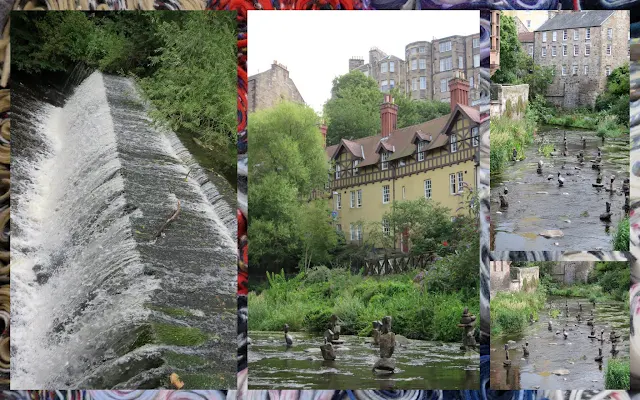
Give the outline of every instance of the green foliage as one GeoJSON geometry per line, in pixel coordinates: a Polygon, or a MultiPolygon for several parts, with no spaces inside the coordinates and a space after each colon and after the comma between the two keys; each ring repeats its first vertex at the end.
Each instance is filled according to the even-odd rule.
{"type": "Polygon", "coordinates": [[[515,147],[519,155],[524,153],[523,147],[533,141],[533,133],[535,129],[535,122],[527,118],[520,120],[515,120],[504,116],[491,119],[491,133],[490,166],[491,173],[497,173],[501,172],[511,158],[512,151],[515,147]]]}
{"type": "Polygon", "coordinates": [[[614,237],[612,239],[614,251],[629,251],[630,230],[629,219],[630,218],[626,217],[618,224],[614,237]]]}
{"type": "Polygon", "coordinates": [[[421,100],[414,100],[396,88],[393,88],[391,93],[398,108],[398,113],[397,128],[402,128],[422,123],[450,113],[450,104],[439,101],[421,100]]]}
{"type": "Polygon", "coordinates": [[[605,92],[599,95],[596,101],[595,107],[596,111],[607,111],[612,115],[616,116],[618,124],[629,127],[629,108],[630,102],[629,100],[630,86],[629,63],[614,69],[607,79],[607,83],[605,92]]]}
{"type": "Polygon", "coordinates": [[[554,150],[554,145],[549,143],[545,143],[547,144],[543,144],[539,147],[538,152],[546,157],[550,157],[550,155],[554,150]]]}
{"type": "Polygon", "coordinates": [[[605,375],[605,388],[608,390],[618,389],[619,390],[628,390],[630,387],[630,361],[626,360],[608,359],[605,375]]]}
{"type": "Polygon", "coordinates": [[[529,315],[532,314],[537,318],[538,313],[544,306],[546,299],[546,291],[542,285],[534,292],[528,292],[524,291],[512,293],[500,292],[491,301],[490,308],[492,333],[498,334],[503,333],[507,334],[520,333],[524,330],[527,325],[529,315]]]}
{"type": "Polygon", "coordinates": [[[305,272],[311,265],[311,263],[324,263],[330,261],[330,252],[335,249],[338,243],[338,235],[336,229],[328,222],[331,212],[325,202],[320,201],[301,205],[301,211],[298,231],[304,254],[303,264],[305,272]]]}
{"type": "Polygon", "coordinates": [[[383,98],[377,83],[373,78],[365,76],[361,71],[355,70],[334,79],[332,90],[332,97],[324,104],[324,115],[327,120],[327,146],[339,143],[342,138],[349,139],[355,139],[375,135],[380,131],[380,108],[383,98]]]}
{"type": "Polygon", "coordinates": [[[513,108],[512,104],[511,99],[507,99],[505,109],[505,116],[508,118],[512,118],[513,116],[513,108]]]}
{"type": "Polygon", "coordinates": [[[493,83],[508,84],[518,84],[518,72],[520,60],[523,53],[521,45],[518,39],[518,35],[515,21],[513,17],[505,15],[501,12],[500,19],[500,67],[491,78],[493,83]]]}
{"type": "Polygon", "coordinates": [[[525,84],[529,84],[529,100],[532,101],[540,96],[543,97],[546,93],[548,86],[553,83],[554,77],[554,71],[552,67],[545,67],[538,64],[534,63],[533,58],[523,53],[520,55],[519,72],[520,76],[519,83],[525,84]]]}

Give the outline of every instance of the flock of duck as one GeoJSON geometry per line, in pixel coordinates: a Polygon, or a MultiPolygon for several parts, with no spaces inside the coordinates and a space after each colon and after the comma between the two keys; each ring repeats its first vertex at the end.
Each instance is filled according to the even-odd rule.
{"type": "MultiPolygon", "coordinates": [[[[615,175],[611,175],[609,179],[609,187],[604,187],[602,174],[602,155],[601,150],[598,146],[596,159],[591,160],[591,168],[598,171],[596,182],[591,185],[597,189],[604,188],[612,196],[619,192],[615,190],[613,184],[615,180],[615,175]]],[[[585,164],[584,157],[584,149],[586,149],[586,138],[581,137],[582,148],[577,155],[578,165],[574,167],[575,172],[565,172],[567,176],[579,175],[580,171],[585,164]]],[[[628,177],[623,182],[621,191],[625,196],[624,212],[628,216],[630,209],[630,182],[628,177]]],[[[606,211],[600,215],[600,220],[607,222],[611,221],[612,212],[611,211],[611,204],[608,200],[605,205],[606,211]]],[[[568,154],[566,132],[564,132],[563,139],[563,152],[558,152],[554,146],[551,156],[556,156],[561,155],[566,157],[568,154]]],[[[556,179],[559,187],[564,187],[565,183],[565,179],[559,170],[557,176],[553,174],[549,174],[546,179],[550,181],[556,179]]],[[[505,185],[503,192],[499,196],[501,209],[507,209],[509,205],[507,197],[508,189],[505,185]]],[[[537,164],[537,175],[543,175],[543,170],[544,162],[540,159],[537,164]]],[[[512,161],[517,161],[517,151],[514,147],[512,157],[512,161]]],[[[564,171],[566,162],[561,167],[564,171]]]]}
{"type": "MultiPolygon", "coordinates": [[[[595,326],[595,318],[593,312],[595,308],[595,301],[592,301],[593,308],[590,311],[590,315],[586,320],[586,324],[591,327],[590,333],[588,337],[593,342],[594,340],[599,342],[598,354],[593,360],[601,366],[603,359],[603,346],[606,341],[604,334],[606,329],[602,329],[597,337],[595,326]]],[[[611,346],[610,354],[615,358],[619,351],[617,348],[618,344],[621,343],[621,335],[612,329],[609,336],[609,342],[611,346]]],[[[555,336],[561,335],[566,341],[573,329],[569,328],[567,332],[568,324],[567,322],[561,331],[556,329],[555,336]]],[[[512,362],[509,356],[509,345],[505,343],[504,347],[506,357],[503,363],[505,368],[509,368],[512,362]]],[[[578,303],[579,308],[579,312],[576,316],[577,323],[573,326],[576,327],[582,322],[582,314],[583,308],[582,304],[578,303]]],[[[529,344],[527,340],[522,347],[523,357],[527,358],[530,354],[529,344]]],[[[565,309],[566,317],[569,318],[569,309],[567,301],[565,299],[565,309]]],[[[548,322],[548,331],[553,333],[553,325],[551,319],[548,322]]],[[[530,325],[536,322],[531,314],[529,318],[530,325]]],[[[551,302],[548,308],[552,309],[554,307],[551,302]]]]}

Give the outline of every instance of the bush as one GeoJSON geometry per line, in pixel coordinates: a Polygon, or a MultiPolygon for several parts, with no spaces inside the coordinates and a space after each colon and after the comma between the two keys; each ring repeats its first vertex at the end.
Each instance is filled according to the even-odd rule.
{"type": "Polygon", "coordinates": [[[630,387],[630,364],[629,360],[624,360],[608,359],[605,375],[605,388],[608,390],[628,390],[630,387]]]}
{"type": "Polygon", "coordinates": [[[509,334],[514,333],[521,333],[525,329],[526,325],[526,319],[525,315],[520,312],[511,310],[504,310],[497,313],[495,320],[500,327],[502,332],[509,334]]]}
{"type": "Polygon", "coordinates": [[[524,154],[523,147],[533,141],[533,135],[535,128],[535,121],[531,118],[526,118],[522,120],[514,120],[507,117],[491,118],[491,138],[490,163],[491,173],[500,173],[511,159],[512,151],[515,148],[518,154],[524,154]]]}
{"type": "Polygon", "coordinates": [[[325,266],[319,266],[311,268],[306,274],[305,279],[309,284],[311,284],[322,282],[328,282],[331,277],[331,273],[330,269],[325,266]]]}
{"type": "Polygon", "coordinates": [[[629,219],[630,218],[626,217],[618,224],[615,235],[612,239],[613,243],[613,251],[629,251],[630,229],[630,224],[629,219]]]}

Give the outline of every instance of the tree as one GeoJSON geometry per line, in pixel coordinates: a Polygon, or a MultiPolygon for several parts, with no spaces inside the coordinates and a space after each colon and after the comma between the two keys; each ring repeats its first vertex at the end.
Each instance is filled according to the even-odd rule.
{"type": "Polygon", "coordinates": [[[521,63],[521,57],[523,53],[521,45],[518,39],[517,30],[514,18],[501,13],[500,20],[500,67],[491,78],[492,82],[502,84],[518,84],[518,73],[521,63]]]}
{"type": "Polygon", "coordinates": [[[326,202],[320,200],[306,204],[301,207],[301,217],[299,221],[299,228],[300,238],[304,252],[303,260],[303,267],[305,271],[313,264],[326,264],[330,258],[330,252],[338,245],[338,235],[336,229],[332,226],[330,217],[331,211],[328,207],[326,202]]]}
{"type": "Polygon", "coordinates": [[[544,67],[535,63],[534,62],[533,58],[523,52],[520,57],[519,76],[520,74],[519,82],[529,85],[529,93],[528,95],[529,101],[533,101],[538,95],[545,96],[548,86],[554,81],[554,69],[551,67],[544,67]]]}
{"type": "Polygon", "coordinates": [[[607,83],[605,92],[599,95],[595,104],[596,111],[607,110],[612,114],[616,115],[619,123],[626,126],[629,126],[630,98],[630,84],[629,65],[626,64],[613,70],[607,79],[607,83]]]}
{"type": "Polygon", "coordinates": [[[334,79],[332,90],[332,97],[325,103],[324,114],[327,119],[327,145],[337,144],[343,138],[352,140],[378,134],[380,130],[380,107],[383,97],[375,80],[366,76],[361,71],[355,70],[334,79]]]}
{"type": "Polygon", "coordinates": [[[450,104],[439,101],[423,100],[413,100],[400,91],[395,87],[391,92],[398,109],[398,114],[397,127],[402,128],[422,123],[450,113],[450,104]]]}

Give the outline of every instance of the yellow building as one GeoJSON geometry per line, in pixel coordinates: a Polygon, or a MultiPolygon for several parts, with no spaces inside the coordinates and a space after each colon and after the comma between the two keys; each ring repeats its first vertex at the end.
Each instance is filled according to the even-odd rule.
{"type": "MultiPolygon", "coordinates": [[[[381,134],[352,141],[344,139],[338,144],[326,148],[326,153],[334,166],[329,184],[331,204],[337,227],[344,232],[347,241],[361,241],[363,237],[363,227],[359,222],[380,221],[382,231],[389,233],[389,226],[383,219],[384,213],[390,210],[393,201],[414,200],[423,196],[449,208],[454,216],[461,205],[465,184],[475,190],[479,147],[479,134],[480,114],[476,108],[468,106],[469,84],[459,71],[455,78],[449,81],[451,113],[417,125],[396,129],[398,106],[394,104],[390,95],[385,95],[385,101],[381,106],[381,134]]],[[[405,245],[400,250],[408,251],[405,245]]]]}

